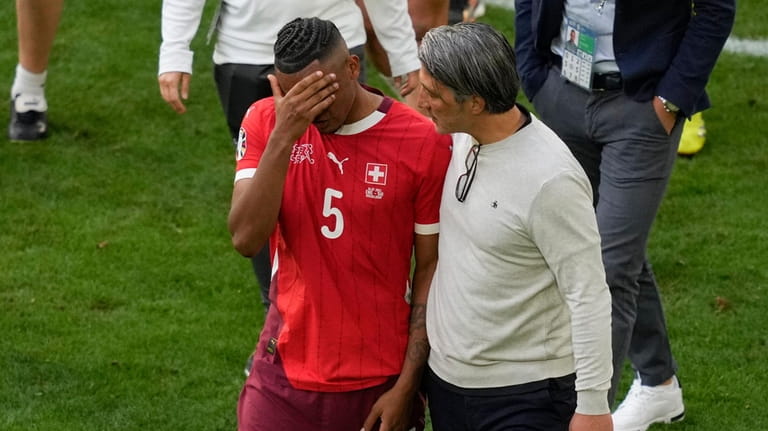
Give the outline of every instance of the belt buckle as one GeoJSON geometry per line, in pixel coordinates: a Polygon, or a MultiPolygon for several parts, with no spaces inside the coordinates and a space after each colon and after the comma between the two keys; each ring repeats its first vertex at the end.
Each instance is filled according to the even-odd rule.
{"type": "Polygon", "coordinates": [[[593,75],[593,83],[592,90],[596,91],[617,90],[622,88],[622,78],[619,72],[610,72],[609,73],[597,74],[593,75]]]}

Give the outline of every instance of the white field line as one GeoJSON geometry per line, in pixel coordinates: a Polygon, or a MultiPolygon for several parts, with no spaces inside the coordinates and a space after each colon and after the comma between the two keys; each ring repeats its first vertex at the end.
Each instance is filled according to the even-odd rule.
{"type": "Polygon", "coordinates": [[[724,51],[732,53],[743,54],[761,57],[768,57],[768,39],[743,39],[734,37],[730,37],[726,42],[724,47],[724,51]]]}

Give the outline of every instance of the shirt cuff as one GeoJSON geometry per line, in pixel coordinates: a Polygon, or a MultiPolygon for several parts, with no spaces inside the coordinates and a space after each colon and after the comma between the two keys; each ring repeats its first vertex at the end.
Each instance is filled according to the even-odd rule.
{"type": "Polygon", "coordinates": [[[419,71],[421,64],[417,57],[415,59],[407,60],[399,61],[401,60],[392,61],[390,58],[390,66],[391,72],[393,77],[401,76],[414,71],[419,71]]]}
{"type": "Polygon", "coordinates": [[[158,66],[158,75],[167,72],[173,72],[192,73],[193,53],[190,49],[178,49],[161,45],[158,66]]]}
{"type": "Polygon", "coordinates": [[[576,413],[587,415],[598,415],[611,413],[608,403],[607,396],[608,391],[596,390],[577,391],[577,400],[576,413]]]}
{"type": "Polygon", "coordinates": [[[427,224],[423,224],[415,223],[414,230],[415,233],[421,235],[431,235],[439,233],[439,223],[427,224]]]}

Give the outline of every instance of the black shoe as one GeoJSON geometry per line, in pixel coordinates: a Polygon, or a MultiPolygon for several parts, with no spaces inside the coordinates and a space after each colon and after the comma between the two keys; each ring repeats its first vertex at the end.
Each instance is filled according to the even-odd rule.
{"type": "Polygon", "coordinates": [[[31,96],[19,94],[10,102],[10,120],[8,132],[9,139],[12,141],[33,141],[43,139],[47,136],[48,129],[47,112],[47,105],[45,99],[41,96],[31,96]]]}

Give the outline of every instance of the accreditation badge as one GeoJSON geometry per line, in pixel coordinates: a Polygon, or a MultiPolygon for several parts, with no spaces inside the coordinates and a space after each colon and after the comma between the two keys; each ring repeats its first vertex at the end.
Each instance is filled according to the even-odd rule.
{"type": "Polygon", "coordinates": [[[570,18],[567,18],[567,40],[564,47],[562,58],[561,74],[565,79],[591,91],[592,76],[596,47],[596,33],[588,27],[570,18]]]}

